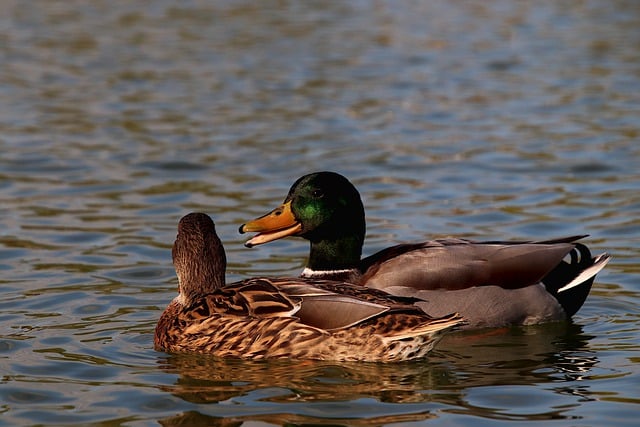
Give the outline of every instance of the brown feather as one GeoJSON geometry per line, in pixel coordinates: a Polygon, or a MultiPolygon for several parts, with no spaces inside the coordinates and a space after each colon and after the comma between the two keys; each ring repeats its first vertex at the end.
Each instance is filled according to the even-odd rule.
{"type": "Polygon", "coordinates": [[[488,244],[457,240],[455,241],[433,241],[415,245],[399,245],[372,259],[365,259],[362,264],[366,267],[359,284],[380,289],[384,289],[391,284],[401,283],[405,286],[412,287],[418,290],[433,290],[437,289],[456,290],[477,286],[498,286],[508,289],[516,289],[537,283],[558,265],[567,254],[575,247],[571,244],[488,244]]]}

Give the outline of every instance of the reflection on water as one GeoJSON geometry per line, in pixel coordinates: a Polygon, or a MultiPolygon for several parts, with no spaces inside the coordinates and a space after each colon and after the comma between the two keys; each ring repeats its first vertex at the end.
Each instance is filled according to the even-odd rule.
{"type": "Polygon", "coordinates": [[[214,2],[130,1],[58,2],[5,0],[0,18],[0,375],[0,425],[103,425],[197,424],[288,423],[493,425],[518,421],[553,420],[558,425],[637,425],[640,326],[638,280],[640,208],[640,3],[626,0],[534,3],[493,0],[482,2],[344,2],[218,1],[214,2]],[[228,281],[260,274],[296,276],[305,264],[307,242],[291,239],[248,251],[236,229],[242,221],[268,211],[297,177],[316,170],[335,170],[350,178],[361,192],[367,211],[368,232],[364,250],[367,255],[392,244],[453,235],[487,239],[546,237],[591,233],[588,242],[595,253],[610,251],[613,256],[573,323],[449,336],[428,361],[390,366],[310,363],[214,361],[204,357],[170,356],[152,351],[154,322],[177,291],[170,253],[178,219],[190,211],[204,211],[213,216],[229,257],[228,281]]]}
{"type": "MultiPolygon", "coordinates": [[[[553,394],[569,397],[568,401],[578,398],[588,401],[587,388],[579,382],[592,375],[591,370],[598,362],[594,353],[588,350],[589,337],[575,324],[557,323],[541,326],[456,334],[444,339],[435,355],[425,362],[392,364],[358,363],[263,361],[224,360],[184,355],[173,355],[161,360],[161,368],[168,373],[178,375],[177,381],[162,389],[191,403],[219,403],[212,420],[223,416],[231,420],[256,419],[275,424],[282,423],[284,414],[306,414],[299,422],[343,422],[352,417],[367,419],[369,423],[387,423],[429,419],[444,408],[455,413],[490,419],[571,419],[566,412],[576,407],[575,402],[551,413],[538,413],[532,417],[535,406],[526,399],[516,398],[506,406],[496,405],[496,400],[504,399],[504,394],[491,392],[479,394],[472,390],[492,390],[498,386],[516,390],[517,386],[553,384],[563,382],[562,386],[549,388],[553,394]],[[410,414],[392,414],[397,404],[401,404],[410,414]]],[[[191,412],[162,421],[167,426],[186,421],[200,422],[209,419],[209,415],[191,412]]]]}
{"type": "MultiPolygon", "coordinates": [[[[395,423],[402,423],[419,422],[434,418],[429,412],[419,413],[408,413],[389,416],[369,416],[365,418],[353,418],[349,416],[342,418],[336,417],[324,422],[317,417],[286,413],[265,415],[266,416],[257,415],[249,417],[244,416],[228,418],[206,415],[196,412],[188,412],[164,419],[158,421],[163,426],[198,426],[221,425],[233,425],[237,426],[241,425],[248,420],[258,420],[273,425],[306,425],[319,423],[323,425],[341,425],[358,426],[385,425],[395,423]]],[[[325,408],[328,411],[333,408],[325,408]]]]}

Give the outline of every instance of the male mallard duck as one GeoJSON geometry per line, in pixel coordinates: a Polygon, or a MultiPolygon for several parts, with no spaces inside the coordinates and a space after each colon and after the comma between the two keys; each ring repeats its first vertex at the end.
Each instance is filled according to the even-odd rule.
{"type": "Polygon", "coordinates": [[[254,278],[225,285],[226,259],[224,249],[216,233],[214,224],[210,217],[201,213],[191,213],[181,219],[172,252],[173,261],[178,278],[178,295],[161,315],[155,331],[155,349],[171,352],[192,352],[212,354],[216,356],[257,359],[272,358],[296,358],[353,361],[400,361],[424,357],[433,347],[444,332],[464,322],[456,313],[434,319],[412,303],[417,299],[391,296],[384,292],[345,283],[322,280],[293,278],[254,278]]]}
{"type": "Polygon", "coordinates": [[[575,314],[585,301],[597,273],[606,265],[611,257],[606,253],[593,258],[587,246],[574,241],[587,236],[575,236],[544,241],[504,242],[499,241],[479,242],[462,239],[441,239],[418,243],[393,246],[360,260],[365,232],[364,208],[357,190],[345,177],[333,172],[320,172],[303,176],[293,184],[283,204],[267,214],[241,226],[239,232],[259,232],[245,244],[248,248],[288,236],[300,236],[310,241],[310,255],[302,276],[346,281],[383,290],[395,295],[412,296],[425,300],[418,305],[433,316],[456,311],[468,321],[466,328],[502,326],[516,324],[531,324],[568,318],[575,314]]]}

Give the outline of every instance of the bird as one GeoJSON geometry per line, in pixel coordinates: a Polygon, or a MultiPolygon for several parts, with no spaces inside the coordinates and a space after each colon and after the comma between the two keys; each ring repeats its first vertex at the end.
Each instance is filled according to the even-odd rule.
{"type": "Polygon", "coordinates": [[[283,203],[268,213],[240,226],[239,233],[257,233],[244,244],[251,247],[289,236],[299,236],[311,242],[309,256],[301,277],[341,280],[401,296],[411,296],[425,300],[417,304],[428,313],[436,316],[451,312],[459,312],[467,322],[462,329],[492,328],[517,325],[528,325],[569,319],[579,310],[588,296],[596,274],[608,263],[611,257],[606,253],[593,257],[588,247],[578,241],[587,235],[572,236],[543,240],[501,241],[478,241],[455,237],[394,245],[361,259],[366,228],[364,207],[359,192],[347,178],[335,172],[323,171],[304,175],[292,185],[283,203]]]}
{"type": "Polygon", "coordinates": [[[462,324],[465,320],[455,313],[435,318],[427,314],[414,304],[416,299],[389,295],[385,292],[348,283],[321,279],[253,277],[225,285],[226,255],[212,219],[206,213],[192,212],[179,219],[177,236],[172,248],[172,258],[178,280],[178,294],[169,304],[160,317],[155,329],[154,346],[156,350],[172,353],[202,353],[224,358],[234,358],[258,360],[276,358],[382,362],[406,361],[425,357],[445,333],[462,324]]]}

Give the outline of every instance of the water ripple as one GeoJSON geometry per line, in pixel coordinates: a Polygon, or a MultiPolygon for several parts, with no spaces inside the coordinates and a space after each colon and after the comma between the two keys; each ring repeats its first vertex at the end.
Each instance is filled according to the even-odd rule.
{"type": "Polygon", "coordinates": [[[638,315],[640,150],[638,40],[638,7],[634,2],[594,0],[570,6],[550,1],[532,5],[498,0],[477,4],[440,1],[408,4],[350,2],[342,4],[226,2],[177,4],[170,2],[37,2],[31,7],[9,0],[0,19],[0,267],[0,391],[2,422],[8,425],[147,424],[291,423],[368,425],[435,423],[473,425],[549,420],[559,425],[636,425],[640,319],[638,315]],[[597,279],[590,297],[571,323],[484,332],[447,338],[428,361],[400,365],[222,361],[204,357],[165,355],[152,349],[153,331],[160,312],[176,294],[177,281],[170,259],[178,219],[190,210],[212,214],[229,256],[228,281],[259,274],[297,275],[305,264],[309,243],[297,238],[247,250],[237,225],[276,206],[297,177],[315,170],[333,170],[347,175],[361,191],[367,212],[368,232],[364,250],[367,255],[392,244],[452,235],[482,239],[533,238],[584,233],[594,253],[609,251],[614,259],[597,279]]]}

